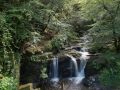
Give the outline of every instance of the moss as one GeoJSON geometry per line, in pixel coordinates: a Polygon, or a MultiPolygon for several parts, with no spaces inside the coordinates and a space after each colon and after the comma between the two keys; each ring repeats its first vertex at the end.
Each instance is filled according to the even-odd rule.
{"type": "Polygon", "coordinates": [[[31,58],[32,61],[46,61],[51,59],[52,57],[53,59],[53,55],[52,52],[48,52],[50,53],[44,53],[40,55],[41,54],[32,55],[31,58]]]}

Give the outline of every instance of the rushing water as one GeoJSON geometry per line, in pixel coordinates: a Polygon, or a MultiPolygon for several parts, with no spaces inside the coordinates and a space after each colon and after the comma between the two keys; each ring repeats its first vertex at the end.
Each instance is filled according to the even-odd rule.
{"type": "MultiPolygon", "coordinates": [[[[87,61],[90,57],[89,56],[88,47],[87,49],[87,44],[89,41],[88,42],[86,34],[83,38],[82,36],[82,41],[84,41],[79,44],[82,44],[82,48],[77,52],[81,54],[81,56],[79,58],[80,62],[79,60],[79,63],[77,63],[77,59],[71,55],[67,54],[65,55],[71,58],[71,62],[73,66],[71,70],[71,72],[74,72],[74,76],[73,77],[71,73],[70,81],[71,80],[72,80],[74,84],[78,84],[82,82],[82,81],[85,77],[85,75],[84,71],[87,61]],[[72,71],[73,70],[75,71],[72,71]]],[[[58,64],[58,58],[54,57],[52,63],[53,63],[52,66],[52,79],[51,80],[55,82],[58,82],[59,80],[59,78],[58,75],[59,77],[58,72],[59,72],[58,69],[59,65],[58,64]]]]}
{"type": "MultiPolygon", "coordinates": [[[[79,64],[77,63],[76,58],[71,55],[69,55],[67,54],[66,56],[70,57],[74,67],[72,67],[74,68],[70,70],[74,70],[75,76],[76,77],[70,77],[70,80],[74,80],[72,81],[77,84],[81,83],[81,81],[85,78],[85,74],[84,71],[87,61],[88,58],[89,60],[89,55],[88,57],[89,53],[85,50],[80,51],[79,52],[81,55],[79,60],[80,60],[79,64]]],[[[50,79],[54,82],[58,82],[59,81],[58,68],[59,67],[58,64],[58,58],[54,57],[52,63],[52,79],[50,79]]]]}
{"type": "Polygon", "coordinates": [[[76,78],[75,83],[77,84],[81,83],[81,81],[85,78],[85,74],[84,71],[87,61],[88,58],[89,60],[89,55],[88,57],[89,53],[85,51],[80,51],[81,54],[80,59],[80,63],[78,68],[79,68],[78,74],[76,78]]]}
{"type": "MultiPolygon", "coordinates": [[[[79,68],[78,75],[75,80],[76,85],[77,84],[81,83],[81,81],[85,78],[85,74],[84,70],[87,63],[87,60],[90,58],[89,55],[87,44],[89,42],[88,38],[89,37],[85,35],[81,38],[83,41],[82,45],[83,45],[80,51],[79,52],[81,55],[79,59],[80,60],[78,70],[79,68]]],[[[80,44],[81,44],[81,43],[80,42],[80,44]]]]}
{"type": "Polygon", "coordinates": [[[75,68],[71,70],[74,70],[75,76],[76,77],[72,77],[69,79],[74,81],[74,83],[78,84],[85,78],[85,74],[84,71],[87,61],[88,58],[89,60],[89,55],[88,57],[89,54],[86,48],[82,48],[79,52],[81,55],[79,61],[80,59],[79,66],[78,65],[77,60],[76,62],[76,57],[75,59],[72,55],[68,55],[68,53],[66,56],[70,57],[74,65],[74,67],[72,68],[75,68]]]}
{"type": "Polygon", "coordinates": [[[70,57],[74,65],[74,69],[73,69],[75,73],[75,76],[78,76],[78,67],[77,63],[76,58],[75,59],[72,55],[68,55],[68,53],[66,56],[70,57]]]}
{"type": "Polygon", "coordinates": [[[52,61],[52,65],[53,63],[52,68],[52,79],[50,79],[54,82],[58,82],[59,81],[58,68],[58,58],[56,57],[54,57],[52,61]]]}

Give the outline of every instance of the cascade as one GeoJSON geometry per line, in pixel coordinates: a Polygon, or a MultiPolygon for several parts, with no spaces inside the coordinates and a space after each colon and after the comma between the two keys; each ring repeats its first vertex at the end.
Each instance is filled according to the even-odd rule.
{"type": "MultiPolygon", "coordinates": [[[[87,39],[87,36],[86,36],[82,38],[84,43],[80,43],[80,47],[81,45],[82,47],[79,51],[78,49],[78,53],[82,54],[81,55],[79,58],[80,62],[79,60],[79,63],[77,63],[77,59],[71,55],[67,54],[65,55],[69,57],[70,57],[71,61],[71,64],[70,65],[72,66],[71,73],[71,77],[69,79],[73,81],[74,84],[78,84],[82,82],[82,81],[85,77],[85,75],[84,70],[87,63],[87,60],[90,58],[87,46],[86,46],[89,41],[85,39],[87,39]],[[72,76],[72,72],[74,72],[74,75],[76,76],[72,76]],[[73,69],[74,71],[72,71],[73,69]]],[[[59,74],[58,76],[59,71],[58,66],[59,68],[58,63],[58,57],[54,57],[52,61],[52,70],[51,75],[52,73],[52,77],[51,81],[56,82],[60,81],[59,80],[59,74]]]]}
{"type": "Polygon", "coordinates": [[[67,54],[66,56],[70,57],[74,65],[74,69],[75,77],[71,77],[70,80],[73,80],[73,83],[78,84],[85,78],[84,70],[87,62],[87,59],[89,59],[89,55],[88,57],[89,53],[86,51],[82,51],[84,50],[78,52],[81,53],[79,67],[76,60],[77,59],[72,56],[73,55],[69,55],[67,54]]]}
{"type": "Polygon", "coordinates": [[[85,35],[81,38],[83,41],[84,42],[79,44],[81,45],[82,43],[83,46],[79,52],[81,55],[79,59],[80,60],[78,68],[78,74],[76,78],[75,79],[75,83],[77,84],[81,83],[81,82],[85,77],[85,75],[84,70],[87,63],[87,61],[90,57],[88,56],[90,55],[88,51],[87,44],[89,41],[88,40],[88,36],[85,35]]]}
{"type": "Polygon", "coordinates": [[[84,71],[87,61],[88,58],[89,60],[89,55],[88,57],[89,53],[87,51],[83,50],[78,53],[81,53],[80,59],[80,63],[78,69],[79,69],[78,74],[75,81],[76,84],[80,83],[85,77],[85,75],[84,71]]]}
{"type": "Polygon", "coordinates": [[[75,76],[78,76],[78,67],[77,63],[76,58],[75,59],[72,55],[68,55],[68,53],[66,56],[70,57],[74,65],[74,68],[75,76]]]}
{"type": "Polygon", "coordinates": [[[54,82],[58,82],[59,81],[58,72],[58,58],[56,57],[54,57],[52,61],[52,79],[50,79],[54,82]]]}

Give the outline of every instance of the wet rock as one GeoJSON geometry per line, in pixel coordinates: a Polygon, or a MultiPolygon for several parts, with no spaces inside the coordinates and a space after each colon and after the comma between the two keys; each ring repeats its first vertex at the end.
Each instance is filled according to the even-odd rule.
{"type": "Polygon", "coordinates": [[[78,46],[77,47],[73,47],[71,48],[77,50],[75,51],[80,51],[81,49],[82,48],[78,46]]]}
{"type": "Polygon", "coordinates": [[[28,53],[33,54],[37,53],[42,54],[43,53],[42,49],[43,48],[35,44],[32,44],[31,42],[27,42],[23,44],[21,49],[23,53],[24,54],[28,53]]]}
{"type": "Polygon", "coordinates": [[[40,59],[45,58],[47,60],[51,60],[54,56],[52,52],[46,52],[48,53],[44,53],[40,55],[40,59]]]}
{"type": "Polygon", "coordinates": [[[68,56],[66,55],[71,55],[76,58],[80,58],[81,54],[82,53],[78,53],[80,52],[75,50],[75,49],[68,49],[63,51],[59,54],[58,55],[59,57],[68,56]]]}

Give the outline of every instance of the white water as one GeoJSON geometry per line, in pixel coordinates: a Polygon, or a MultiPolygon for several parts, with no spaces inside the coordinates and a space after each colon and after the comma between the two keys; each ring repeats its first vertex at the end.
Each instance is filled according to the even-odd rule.
{"type": "Polygon", "coordinates": [[[52,67],[52,77],[51,81],[56,82],[60,81],[59,80],[58,73],[58,58],[54,57],[52,63],[53,64],[52,67]]]}
{"type": "Polygon", "coordinates": [[[72,56],[73,55],[69,55],[67,54],[66,56],[70,57],[74,65],[75,70],[74,68],[75,72],[74,70],[75,76],[74,78],[72,77],[69,79],[74,81],[72,82],[76,84],[82,83],[80,82],[85,78],[85,74],[84,71],[87,61],[88,58],[89,60],[89,55],[88,57],[89,53],[85,50],[86,49],[82,50],[79,52],[81,54],[80,59],[79,67],[76,60],[77,59],[72,56]]]}
{"type": "Polygon", "coordinates": [[[82,82],[82,81],[85,77],[85,72],[84,72],[87,62],[87,60],[91,57],[88,55],[90,55],[88,51],[88,46],[87,46],[89,42],[88,37],[89,39],[89,37],[85,35],[81,38],[83,41],[84,42],[79,44],[81,45],[82,43],[82,47],[80,51],[79,52],[81,55],[79,59],[80,60],[78,70],[78,74],[74,81],[77,85],[78,84],[82,82]]]}
{"type": "Polygon", "coordinates": [[[84,70],[87,62],[87,59],[89,59],[89,55],[88,57],[89,53],[85,51],[80,51],[81,54],[80,59],[80,63],[78,68],[79,68],[78,74],[75,80],[76,85],[77,84],[81,83],[84,78],[85,78],[85,74],[84,70]]]}
{"type": "Polygon", "coordinates": [[[70,57],[74,65],[75,71],[75,76],[79,75],[78,74],[78,67],[77,63],[76,58],[75,59],[72,55],[68,55],[68,53],[66,56],[70,57]]]}
{"type": "MultiPolygon", "coordinates": [[[[84,70],[88,59],[90,58],[87,46],[87,43],[90,41],[87,40],[87,36],[84,36],[82,39],[83,41],[84,42],[79,44],[81,45],[82,44],[83,49],[82,47],[81,50],[79,52],[81,55],[79,59],[80,60],[79,64],[77,63],[76,58],[71,55],[66,54],[66,56],[70,57],[74,65],[73,69],[71,70],[74,70],[75,76],[76,77],[72,77],[69,79],[74,81],[73,82],[74,84],[78,84],[82,82],[82,81],[85,77],[85,75],[84,70]]],[[[58,58],[54,57],[53,60],[52,64],[53,62],[52,69],[52,79],[50,79],[54,82],[58,82],[59,80],[58,71],[59,73],[58,68],[58,58]]]]}
{"type": "Polygon", "coordinates": [[[85,72],[84,72],[86,64],[87,64],[87,60],[91,57],[89,57],[88,46],[87,46],[89,42],[88,38],[89,40],[89,36],[88,35],[84,35],[81,39],[82,43],[81,41],[80,46],[82,46],[81,50],[79,52],[81,55],[79,59],[80,60],[79,64],[79,68],[78,66],[79,70],[78,75],[75,80],[75,83],[78,84],[82,82],[82,81],[85,77],[85,72]]]}

